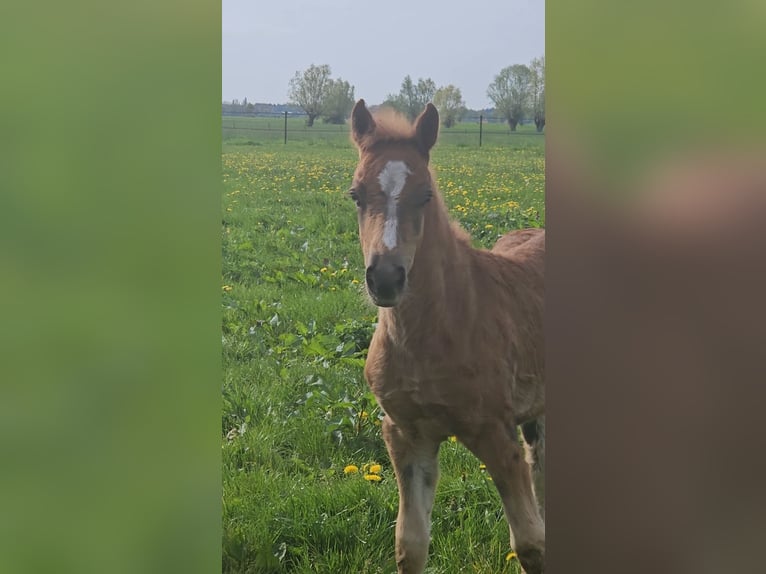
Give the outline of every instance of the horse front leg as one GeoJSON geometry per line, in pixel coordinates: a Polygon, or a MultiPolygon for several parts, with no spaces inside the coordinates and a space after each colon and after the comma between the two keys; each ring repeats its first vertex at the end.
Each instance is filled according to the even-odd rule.
{"type": "Polygon", "coordinates": [[[439,442],[407,434],[386,416],[383,422],[383,436],[396,474],[399,493],[399,507],[395,534],[396,538],[396,560],[398,574],[421,574],[425,568],[430,540],[431,515],[438,478],[438,460],[439,442]]]}

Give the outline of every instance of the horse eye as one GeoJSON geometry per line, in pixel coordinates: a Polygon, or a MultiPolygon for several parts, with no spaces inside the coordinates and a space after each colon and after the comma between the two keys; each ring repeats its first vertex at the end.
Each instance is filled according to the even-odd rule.
{"type": "Polygon", "coordinates": [[[424,205],[428,203],[432,198],[433,193],[432,190],[428,190],[426,194],[424,196],[421,201],[421,205],[424,205]]]}

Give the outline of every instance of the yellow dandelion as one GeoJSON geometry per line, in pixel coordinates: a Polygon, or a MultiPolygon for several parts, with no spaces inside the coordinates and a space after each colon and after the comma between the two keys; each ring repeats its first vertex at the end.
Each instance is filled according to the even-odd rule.
{"type": "Polygon", "coordinates": [[[322,267],[320,270],[321,273],[323,273],[327,272],[327,267],[322,267]]]}
{"type": "MultiPolygon", "coordinates": [[[[489,229],[487,230],[493,229],[494,226],[491,224],[487,224],[486,226],[485,224],[485,229],[489,229]]],[[[484,205],[483,207],[485,207],[484,205]]]]}
{"type": "Polygon", "coordinates": [[[369,467],[369,473],[372,474],[380,474],[383,467],[379,464],[374,464],[369,467]]]}
{"type": "Polygon", "coordinates": [[[359,282],[359,280],[355,278],[353,279],[352,279],[351,283],[354,284],[358,284],[359,282]]]}
{"type": "Polygon", "coordinates": [[[361,419],[365,420],[367,419],[369,415],[365,410],[361,411],[360,415],[359,415],[361,419]]]}
{"type": "Polygon", "coordinates": [[[357,466],[352,464],[353,465],[349,465],[344,468],[344,474],[348,475],[350,474],[354,474],[359,472],[359,470],[357,466]]]}
{"type": "Polygon", "coordinates": [[[482,463],[482,464],[479,465],[479,469],[481,470],[485,470],[486,469],[486,465],[482,463]]]}
{"type": "Polygon", "coordinates": [[[517,558],[517,554],[516,553],[512,551],[507,554],[505,559],[507,560],[505,561],[510,561],[514,558],[517,558]]]}
{"type": "Polygon", "coordinates": [[[456,443],[457,441],[457,437],[455,436],[449,436],[448,438],[449,442],[456,443]]]}
{"type": "Polygon", "coordinates": [[[226,292],[230,292],[233,288],[232,286],[228,285],[223,285],[222,288],[223,291],[226,292]]]}
{"type": "Polygon", "coordinates": [[[364,475],[364,480],[375,482],[380,482],[382,479],[382,477],[378,475],[374,474],[368,474],[364,475]]]}

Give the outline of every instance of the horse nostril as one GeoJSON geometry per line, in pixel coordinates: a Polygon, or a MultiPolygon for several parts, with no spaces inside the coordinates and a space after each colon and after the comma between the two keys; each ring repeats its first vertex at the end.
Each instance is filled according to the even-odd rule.
{"type": "Polygon", "coordinates": [[[400,289],[404,286],[406,275],[405,270],[403,266],[396,266],[394,273],[395,281],[397,285],[400,289]]]}
{"type": "Polygon", "coordinates": [[[366,280],[367,284],[371,289],[374,288],[374,268],[375,267],[371,266],[366,269],[366,280]]]}

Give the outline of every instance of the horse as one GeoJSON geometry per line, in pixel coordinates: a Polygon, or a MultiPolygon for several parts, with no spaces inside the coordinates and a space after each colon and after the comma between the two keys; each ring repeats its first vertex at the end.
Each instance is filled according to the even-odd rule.
{"type": "Polygon", "coordinates": [[[351,114],[351,138],[360,155],[348,196],[356,203],[367,295],[380,310],[363,371],[367,382],[384,412],[382,434],[395,471],[400,499],[395,534],[395,554],[398,574],[422,574],[427,560],[431,518],[439,472],[438,455],[441,442],[454,435],[485,464],[502,500],[513,546],[527,574],[543,573],[545,564],[544,499],[544,336],[543,331],[545,230],[537,229],[516,230],[501,237],[490,251],[471,247],[469,235],[451,220],[428,162],[439,131],[439,113],[430,102],[413,124],[393,112],[371,113],[360,99],[351,114]],[[523,448],[517,427],[522,426],[523,448]]]}
{"type": "Polygon", "coordinates": [[[360,99],[351,114],[351,138],[360,156],[348,195],[356,204],[367,294],[378,309],[378,322],[370,344],[364,370],[365,378],[385,414],[381,431],[395,471],[400,499],[395,534],[395,557],[399,574],[421,574],[425,568],[430,540],[431,516],[439,473],[438,454],[441,442],[454,435],[485,464],[499,493],[510,530],[511,544],[527,574],[543,574],[545,566],[544,493],[545,394],[544,335],[543,330],[545,229],[522,229],[503,235],[491,250],[472,248],[469,235],[451,220],[428,161],[439,132],[439,113],[430,102],[413,124],[392,111],[371,113],[360,99]]]}

